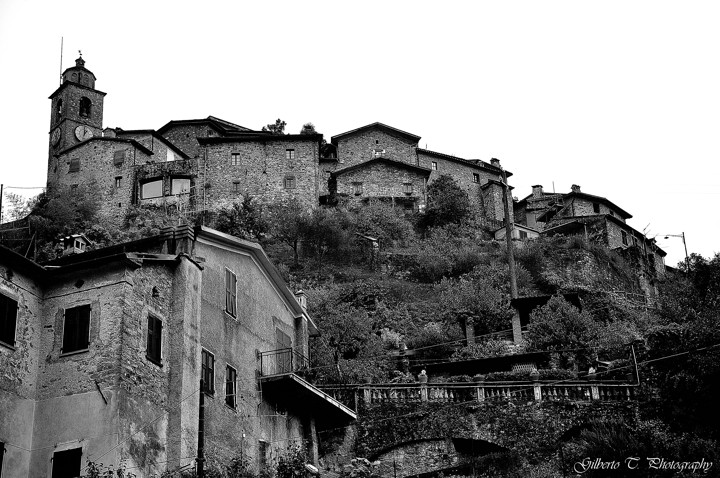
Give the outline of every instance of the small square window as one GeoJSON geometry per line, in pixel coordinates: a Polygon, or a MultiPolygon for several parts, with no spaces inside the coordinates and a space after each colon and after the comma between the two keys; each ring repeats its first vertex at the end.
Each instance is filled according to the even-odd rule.
{"type": "Polygon", "coordinates": [[[214,355],[206,350],[203,349],[201,355],[202,368],[201,371],[201,376],[203,383],[203,392],[210,395],[214,394],[214,355]]]}
{"type": "Polygon", "coordinates": [[[16,326],[18,306],[18,302],[10,298],[0,294],[0,341],[10,346],[14,346],[15,342],[16,326]]]}
{"type": "Polygon", "coordinates": [[[88,349],[89,345],[90,315],[91,308],[90,305],[84,305],[65,310],[65,317],[63,331],[63,343],[61,353],[69,353],[88,349]]]}
{"type": "Polygon", "coordinates": [[[240,153],[231,153],[231,164],[232,166],[236,166],[240,165],[240,153]]]}
{"type": "Polygon", "coordinates": [[[119,189],[121,186],[122,181],[122,177],[120,176],[116,177],[115,178],[115,189],[119,189]]]}
{"type": "Polygon", "coordinates": [[[225,269],[226,308],[225,309],[228,314],[233,317],[236,317],[236,276],[233,272],[228,269],[225,269]]]}
{"type": "Polygon", "coordinates": [[[356,195],[362,195],[363,193],[363,183],[361,182],[354,182],[353,184],[352,182],[353,194],[356,195]]]}
{"type": "Polygon", "coordinates": [[[52,478],[56,478],[75,477],[80,476],[81,472],[82,448],[75,448],[67,450],[53,453],[52,464],[52,478]]]}
{"type": "Polygon", "coordinates": [[[293,149],[286,149],[286,159],[290,160],[295,159],[295,150],[293,149]]]}
{"type": "Polygon", "coordinates": [[[593,203],[593,212],[596,214],[600,213],[600,207],[599,203],[593,203]]]}
{"type": "Polygon", "coordinates": [[[519,231],[519,235],[520,239],[524,240],[528,238],[528,235],[526,231],[519,231]]]}
{"type": "Polygon", "coordinates": [[[296,188],[296,180],[295,176],[286,176],[284,180],[284,188],[287,189],[291,189],[296,188]]]}
{"type": "Polygon", "coordinates": [[[69,169],[69,173],[75,172],[79,172],[80,170],[80,160],[76,158],[77,159],[72,159],[70,160],[69,169]]]}
{"type": "Polygon", "coordinates": [[[226,371],[225,401],[225,403],[231,408],[235,409],[237,405],[236,394],[237,396],[237,372],[234,368],[227,364],[226,371]]]}
{"type": "Polygon", "coordinates": [[[438,167],[437,166],[437,162],[433,161],[431,163],[431,168],[433,171],[437,171],[438,167]]]}
{"type": "Polygon", "coordinates": [[[413,193],[413,187],[412,183],[404,183],[403,186],[403,192],[408,195],[413,193]]]}
{"type": "Polygon", "coordinates": [[[480,177],[478,173],[473,173],[473,182],[475,183],[479,183],[480,179],[480,177]]]}
{"type": "Polygon", "coordinates": [[[78,184],[71,184],[70,187],[70,192],[71,194],[75,194],[76,193],[78,188],[78,184]]]}
{"type": "Polygon", "coordinates": [[[151,361],[159,365],[161,364],[162,329],[162,321],[158,318],[150,315],[147,322],[148,326],[147,333],[147,342],[146,357],[151,361]]]}
{"type": "Polygon", "coordinates": [[[239,192],[240,190],[240,181],[238,180],[234,180],[233,183],[233,191],[235,192],[239,192]]]}

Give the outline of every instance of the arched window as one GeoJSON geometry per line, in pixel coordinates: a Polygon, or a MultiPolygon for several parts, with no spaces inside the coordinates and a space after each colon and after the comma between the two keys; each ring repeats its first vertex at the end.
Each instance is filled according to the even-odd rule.
{"type": "Polygon", "coordinates": [[[61,117],[62,117],[63,111],[63,101],[62,99],[58,99],[57,106],[56,115],[58,119],[61,117]]]}
{"type": "Polygon", "coordinates": [[[91,115],[91,103],[90,99],[86,97],[82,97],[80,100],[79,108],[79,112],[80,116],[85,117],[90,117],[91,115]]]}

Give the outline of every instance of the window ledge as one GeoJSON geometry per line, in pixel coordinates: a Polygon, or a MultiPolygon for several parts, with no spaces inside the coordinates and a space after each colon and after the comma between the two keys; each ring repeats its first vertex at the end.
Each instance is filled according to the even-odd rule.
{"type": "Polygon", "coordinates": [[[12,351],[16,351],[16,347],[5,342],[0,340],[0,344],[1,348],[6,348],[12,351]]]}
{"type": "Polygon", "coordinates": [[[156,365],[161,368],[163,367],[163,365],[162,361],[159,361],[147,355],[146,354],[146,359],[150,362],[156,365]]]}
{"type": "Polygon", "coordinates": [[[65,357],[69,356],[76,355],[89,352],[89,348],[85,348],[87,349],[82,349],[69,352],[65,353],[61,353],[59,357],[65,357]]]}
{"type": "Polygon", "coordinates": [[[237,404],[235,407],[232,407],[225,402],[225,407],[229,410],[235,413],[236,414],[238,414],[237,404]]]}

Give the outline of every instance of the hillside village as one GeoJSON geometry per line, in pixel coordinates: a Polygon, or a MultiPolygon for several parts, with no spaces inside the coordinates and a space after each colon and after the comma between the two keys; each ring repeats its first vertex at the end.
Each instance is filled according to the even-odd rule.
{"type": "Polygon", "coordinates": [[[627,222],[633,215],[598,191],[549,192],[534,184],[520,200],[501,161],[463,158],[418,147],[421,136],[378,122],[325,138],[308,123],[299,134],[285,134],[282,120],[256,131],[216,117],[170,121],[156,130],[127,129],[103,125],[104,92],[96,89],[96,78],[80,56],[51,96],[46,192],[0,226],[0,477],[95,476],[111,468],[128,476],[306,476],[606,476],[583,461],[587,457],[623,463],[628,456],[642,456],[636,476],[674,476],[678,468],[657,469],[645,456],[689,463],[709,477],[718,472],[720,416],[714,403],[718,391],[720,259],[692,255],[676,269],[665,263],[665,251],[627,222]]]}

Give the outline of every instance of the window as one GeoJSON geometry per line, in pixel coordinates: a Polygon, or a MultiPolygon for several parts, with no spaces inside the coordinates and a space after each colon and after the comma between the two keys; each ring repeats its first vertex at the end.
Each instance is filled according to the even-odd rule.
{"type": "Polygon", "coordinates": [[[0,441],[0,478],[2,475],[2,471],[3,461],[5,450],[5,443],[0,441]]]}
{"type": "Polygon", "coordinates": [[[239,192],[240,190],[240,181],[238,180],[234,180],[233,183],[233,191],[235,192],[239,192]]]}
{"type": "Polygon", "coordinates": [[[593,203],[593,212],[596,214],[600,213],[600,207],[599,203],[593,203]]]}
{"type": "Polygon", "coordinates": [[[230,407],[234,409],[236,408],[237,377],[237,371],[231,366],[227,365],[226,370],[225,403],[230,407]]]}
{"type": "Polygon", "coordinates": [[[120,176],[116,177],[115,178],[115,188],[118,189],[121,187],[121,183],[122,177],[120,176]]]}
{"type": "Polygon", "coordinates": [[[163,193],[163,187],[162,180],[158,179],[142,184],[141,191],[141,199],[146,199],[153,198],[162,197],[163,193]]]}
{"type": "Polygon", "coordinates": [[[18,302],[10,298],[0,294],[0,342],[14,347],[15,341],[18,302]]]}
{"type": "Polygon", "coordinates": [[[75,194],[76,193],[78,188],[78,184],[71,184],[70,187],[70,192],[71,194],[75,194]]]}
{"type": "Polygon", "coordinates": [[[75,172],[79,172],[80,170],[80,160],[77,158],[70,160],[69,169],[69,173],[75,172]]]}
{"type": "Polygon", "coordinates": [[[377,148],[379,149],[374,149],[373,153],[374,157],[383,157],[385,154],[385,149],[381,149],[377,148]]]}
{"type": "Polygon", "coordinates": [[[89,343],[90,315],[91,308],[89,304],[65,310],[65,318],[63,330],[63,343],[61,353],[69,353],[88,349],[89,343]]]}
{"type": "Polygon", "coordinates": [[[171,194],[174,195],[189,194],[190,190],[190,178],[172,178],[171,183],[171,194]]]}
{"type": "Polygon", "coordinates": [[[234,166],[239,166],[240,164],[240,153],[231,153],[231,165],[234,166]]]}
{"type": "Polygon", "coordinates": [[[79,109],[79,115],[82,117],[90,117],[91,115],[91,105],[92,107],[91,100],[86,97],[82,97],[80,100],[79,109]]]}
{"type": "Polygon", "coordinates": [[[473,173],[473,182],[475,183],[479,183],[480,179],[479,174],[477,173],[473,173]]]}
{"type": "Polygon", "coordinates": [[[433,171],[437,171],[438,167],[437,169],[437,162],[433,161],[431,163],[431,168],[433,171]]]}
{"type": "Polygon", "coordinates": [[[527,239],[528,237],[528,235],[526,231],[521,231],[523,230],[519,231],[519,236],[521,240],[527,239]]]}
{"type": "Polygon", "coordinates": [[[81,470],[82,448],[75,448],[69,450],[54,452],[52,460],[52,473],[51,478],[70,478],[80,476],[81,470]]]}
{"type": "Polygon", "coordinates": [[[159,365],[161,364],[162,328],[162,322],[159,318],[149,315],[148,318],[147,343],[146,356],[149,360],[159,365]]]}
{"type": "Polygon", "coordinates": [[[236,317],[237,310],[236,309],[236,276],[233,272],[228,269],[225,269],[225,280],[226,300],[225,309],[227,313],[233,317],[236,317]]]}
{"type": "Polygon", "coordinates": [[[214,394],[214,356],[209,352],[203,349],[202,352],[202,363],[201,378],[203,381],[203,392],[209,394],[214,394]]]}
{"type": "Polygon", "coordinates": [[[286,159],[290,160],[295,159],[295,150],[293,149],[286,149],[286,159]]]}
{"type": "Polygon", "coordinates": [[[403,191],[404,193],[409,195],[413,193],[413,187],[412,183],[404,183],[403,186],[403,191]]]}
{"type": "Polygon", "coordinates": [[[114,166],[122,166],[123,163],[125,158],[125,150],[119,150],[114,152],[113,161],[114,166]]]}
{"type": "Polygon", "coordinates": [[[276,355],[276,363],[277,369],[275,373],[287,373],[292,372],[292,341],[289,335],[277,328],[276,329],[276,345],[278,352],[276,355]]]}
{"type": "Polygon", "coordinates": [[[286,176],[284,179],[284,188],[287,189],[291,189],[296,188],[296,180],[295,176],[286,176]]]}
{"type": "Polygon", "coordinates": [[[356,195],[362,195],[363,191],[363,183],[361,182],[355,182],[353,183],[352,184],[353,190],[353,194],[356,195]]]}
{"type": "Polygon", "coordinates": [[[626,231],[621,231],[622,239],[623,246],[624,245],[628,245],[628,237],[626,231]]]}
{"type": "Polygon", "coordinates": [[[61,99],[59,99],[57,104],[57,108],[56,113],[58,118],[60,118],[62,116],[63,112],[63,100],[61,99]]]}
{"type": "Polygon", "coordinates": [[[268,465],[268,451],[269,447],[267,442],[260,440],[258,444],[258,465],[261,475],[263,471],[267,471],[268,465]]]}

